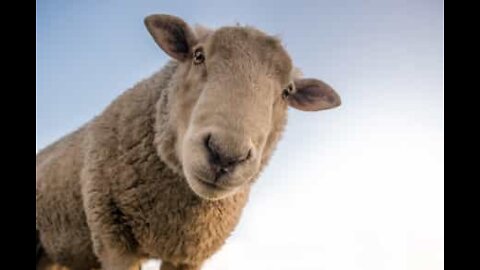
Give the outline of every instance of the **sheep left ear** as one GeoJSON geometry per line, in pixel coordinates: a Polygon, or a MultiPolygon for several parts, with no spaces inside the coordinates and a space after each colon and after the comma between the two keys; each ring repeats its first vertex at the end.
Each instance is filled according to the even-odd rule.
{"type": "Polygon", "coordinates": [[[309,78],[302,79],[294,79],[294,85],[296,90],[286,97],[289,105],[297,109],[304,111],[316,111],[329,109],[334,108],[340,106],[341,102],[340,96],[337,94],[333,88],[321,80],[309,78]]]}
{"type": "Polygon", "coordinates": [[[196,38],[193,32],[187,23],[181,19],[175,16],[163,14],[148,15],[144,20],[145,26],[156,42],[169,56],[179,61],[184,61],[191,58],[192,48],[196,43],[196,38]]]}

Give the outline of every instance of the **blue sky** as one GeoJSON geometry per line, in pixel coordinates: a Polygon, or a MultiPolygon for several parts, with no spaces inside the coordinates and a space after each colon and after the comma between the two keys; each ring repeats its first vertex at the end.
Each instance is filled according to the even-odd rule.
{"type": "Polygon", "coordinates": [[[143,26],[143,17],[153,13],[169,13],[183,18],[190,23],[198,23],[213,27],[237,23],[253,25],[269,33],[280,35],[295,63],[307,77],[317,77],[331,84],[342,97],[342,106],[335,110],[313,113],[290,110],[288,128],[269,166],[256,186],[241,223],[230,243],[211,262],[208,269],[289,269],[289,260],[303,263],[298,269],[440,269],[443,264],[443,170],[444,12],[443,1],[391,1],[381,0],[359,1],[272,1],[150,1],[96,0],[76,1],[38,0],[37,5],[37,122],[36,135],[37,151],[97,115],[117,96],[135,83],[161,68],[168,58],[155,44],[143,26]],[[311,217],[311,211],[317,211],[314,220],[299,224],[304,232],[290,233],[292,216],[301,221],[311,217]],[[258,258],[257,250],[248,243],[278,251],[258,258]],[[253,259],[232,266],[238,253],[253,259]],[[299,252],[281,257],[282,248],[293,248],[299,252]]]}

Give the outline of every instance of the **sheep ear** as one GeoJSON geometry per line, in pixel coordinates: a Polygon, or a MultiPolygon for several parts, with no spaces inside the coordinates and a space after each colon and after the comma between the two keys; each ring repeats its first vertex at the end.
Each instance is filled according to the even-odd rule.
{"type": "Polygon", "coordinates": [[[334,89],[323,81],[316,79],[306,78],[304,79],[295,79],[294,81],[295,91],[287,97],[288,104],[293,107],[300,110],[305,111],[316,111],[329,109],[334,108],[340,106],[341,102],[340,96],[336,93],[334,89]]]}
{"type": "Polygon", "coordinates": [[[192,54],[191,50],[196,43],[195,35],[186,22],[177,17],[169,15],[149,15],[144,20],[145,26],[156,42],[168,55],[177,60],[184,61],[190,58],[192,54]]]}

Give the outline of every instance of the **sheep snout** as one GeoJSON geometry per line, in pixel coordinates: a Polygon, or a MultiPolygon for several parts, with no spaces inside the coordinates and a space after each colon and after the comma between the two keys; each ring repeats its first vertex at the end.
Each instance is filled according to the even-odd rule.
{"type": "Polygon", "coordinates": [[[236,151],[226,150],[227,147],[223,147],[219,146],[219,143],[216,143],[211,134],[208,134],[204,141],[205,148],[208,154],[208,161],[211,168],[215,176],[212,180],[215,182],[221,177],[226,174],[230,174],[234,171],[237,166],[251,158],[252,149],[247,143],[239,147],[236,147],[236,151]]]}

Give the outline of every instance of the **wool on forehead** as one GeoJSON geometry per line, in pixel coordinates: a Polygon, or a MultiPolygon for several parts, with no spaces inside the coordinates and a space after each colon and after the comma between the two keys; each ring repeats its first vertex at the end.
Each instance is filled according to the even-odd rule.
{"type": "Polygon", "coordinates": [[[208,45],[208,52],[210,55],[217,54],[221,55],[223,59],[232,59],[238,56],[237,60],[244,58],[250,60],[255,60],[262,64],[269,66],[272,71],[277,75],[281,77],[281,82],[286,82],[291,79],[292,69],[292,62],[288,54],[283,47],[279,37],[269,35],[251,26],[242,26],[238,25],[223,27],[214,30],[201,25],[195,25],[194,30],[196,36],[199,43],[203,43],[208,45]]]}

